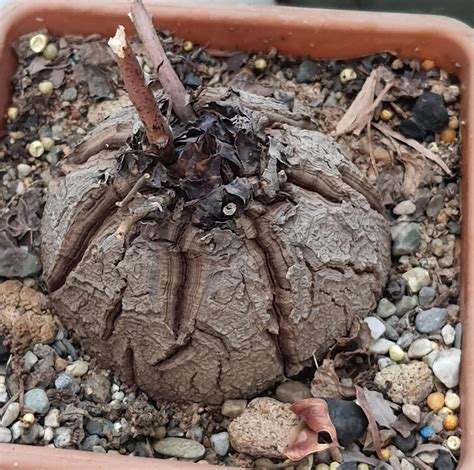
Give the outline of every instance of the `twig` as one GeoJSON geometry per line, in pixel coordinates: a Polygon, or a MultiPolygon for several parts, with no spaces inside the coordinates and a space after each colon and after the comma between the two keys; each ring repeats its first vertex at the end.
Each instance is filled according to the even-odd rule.
{"type": "Polygon", "coordinates": [[[394,109],[396,113],[404,119],[408,119],[409,116],[408,115],[403,109],[394,102],[389,102],[390,106],[394,109]]]}
{"type": "Polygon", "coordinates": [[[1,418],[10,404],[16,401],[19,396],[19,392],[16,392],[16,393],[12,395],[10,399],[4,404],[2,408],[0,408],[0,418],[1,418]]]}
{"type": "Polygon", "coordinates": [[[128,202],[130,202],[137,192],[138,192],[145,182],[147,180],[150,178],[150,174],[146,173],[140,177],[130,191],[122,201],[116,202],[116,206],[121,207],[125,206],[128,202]]]}
{"type": "Polygon", "coordinates": [[[114,54],[121,73],[122,78],[129,97],[135,107],[144,126],[149,143],[157,148],[160,159],[166,163],[170,163],[174,161],[173,141],[169,127],[159,108],[159,106],[154,97],[151,91],[145,84],[142,70],[132,49],[129,43],[123,26],[119,26],[114,37],[109,39],[108,43],[114,54]]]}
{"type": "Polygon", "coordinates": [[[373,150],[372,139],[371,125],[371,121],[367,121],[367,133],[369,152],[371,163],[376,177],[377,175],[377,178],[379,174],[377,168],[374,154],[373,150]]]}
{"type": "Polygon", "coordinates": [[[142,0],[133,0],[129,16],[134,25],[136,30],[150,57],[153,67],[166,94],[170,97],[174,111],[181,121],[190,121],[195,117],[194,112],[190,104],[190,98],[168,59],[153,25],[151,17],[144,6],[142,0]]]}

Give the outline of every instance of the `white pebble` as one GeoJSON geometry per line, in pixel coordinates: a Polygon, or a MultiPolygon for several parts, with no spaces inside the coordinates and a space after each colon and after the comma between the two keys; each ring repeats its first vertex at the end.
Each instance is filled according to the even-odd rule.
{"type": "Polygon", "coordinates": [[[391,347],[389,351],[389,355],[392,360],[396,362],[403,360],[405,356],[405,352],[396,344],[391,347]]]}
{"type": "Polygon", "coordinates": [[[442,329],[441,332],[443,339],[444,343],[448,346],[450,346],[454,343],[456,334],[455,330],[450,324],[446,324],[442,329]]]}
{"type": "Polygon", "coordinates": [[[431,282],[429,273],[427,270],[420,267],[416,267],[401,275],[406,281],[408,285],[409,289],[412,294],[416,293],[423,287],[429,286],[431,282]]]}
{"type": "Polygon", "coordinates": [[[370,330],[372,338],[375,340],[379,339],[385,332],[386,331],[386,327],[384,323],[382,321],[375,317],[368,317],[364,319],[364,321],[368,326],[370,330]]]}
{"type": "Polygon", "coordinates": [[[122,401],[124,399],[125,395],[123,391],[117,391],[113,393],[112,398],[113,400],[122,401]]]}
{"type": "Polygon", "coordinates": [[[44,419],[44,424],[46,427],[57,428],[60,426],[59,419],[60,411],[57,409],[52,408],[47,414],[44,419]]]}
{"type": "Polygon", "coordinates": [[[78,360],[67,366],[65,372],[69,375],[73,377],[81,377],[87,373],[89,368],[89,364],[85,361],[81,360],[78,360]]]}
{"type": "Polygon", "coordinates": [[[410,200],[406,200],[399,203],[394,207],[393,212],[396,215],[408,215],[412,214],[416,211],[416,207],[414,203],[410,200]]]}
{"type": "Polygon", "coordinates": [[[43,441],[47,443],[49,443],[53,440],[54,436],[54,432],[53,428],[49,427],[46,427],[44,430],[43,441]]]}

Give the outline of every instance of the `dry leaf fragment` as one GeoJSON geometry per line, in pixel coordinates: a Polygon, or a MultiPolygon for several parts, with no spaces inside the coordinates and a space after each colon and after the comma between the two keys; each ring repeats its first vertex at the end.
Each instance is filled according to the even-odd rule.
{"type": "Polygon", "coordinates": [[[311,392],[314,398],[334,398],[338,399],[345,398],[351,398],[355,396],[355,391],[353,387],[343,386],[340,382],[334,368],[334,362],[329,359],[324,359],[323,363],[315,372],[314,377],[311,383],[311,392]]]}
{"type": "Polygon", "coordinates": [[[415,194],[423,178],[425,170],[424,162],[421,156],[411,155],[407,153],[402,153],[399,155],[399,159],[403,164],[405,169],[403,181],[402,191],[405,197],[408,197],[415,194]]]}
{"type": "Polygon", "coordinates": [[[397,419],[396,415],[393,413],[392,408],[389,401],[383,398],[383,396],[380,392],[368,390],[369,389],[364,388],[363,391],[372,413],[376,421],[379,425],[383,427],[390,428],[391,426],[397,419]]]}
{"type": "Polygon", "coordinates": [[[380,131],[380,132],[388,137],[393,138],[404,143],[419,152],[424,156],[434,162],[444,170],[448,175],[452,175],[451,171],[441,158],[435,154],[418,142],[412,139],[406,138],[401,134],[389,128],[388,126],[376,123],[372,123],[373,127],[380,131]]]}
{"type": "Polygon", "coordinates": [[[284,451],[285,455],[291,460],[297,461],[302,459],[308,455],[335,447],[339,447],[336,430],[329,416],[328,404],[323,400],[314,398],[296,401],[289,409],[303,420],[294,430],[289,440],[289,444],[284,451]],[[318,435],[321,431],[328,434],[331,439],[331,443],[318,443],[318,435]]]}
{"type": "Polygon", "coordinates": [[[379,432],[375,418],[373,414],[370,406],[366,397],[365,390],[363,388],[356,386],[356,392],[357,402],[364,412],[367,418],[369,423],[368,428],[371,435],[372,439],[373,446],[376,452],[378,457],[383,460],[383,457],[381,451],[381,445],[379,432]]]}

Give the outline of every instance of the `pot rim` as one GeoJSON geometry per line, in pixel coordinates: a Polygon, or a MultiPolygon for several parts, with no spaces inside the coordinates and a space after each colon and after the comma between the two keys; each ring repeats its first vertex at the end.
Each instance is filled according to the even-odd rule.
{"type": "MultiPolygon", "coordinates": [[[[154,17],[156,27],[170,30],[176,35],[216,49],[266,51],[273,47],[287,55],[320,58],[347,59],[382,52],[391,52],[403,58],[430,59],[448,71],[457,73],[461,81],[461,130],[463,137],[462,155],[463,171],[462,200],[463,218],[461,244],[461,312],[463,324],[463,343],[460,387],[462,403],[461,414],[463,444],[459,469],[474,469],[474,393],[469,393],[470,379],[474,374],[474,321],[470,320],[474,312],[474,212],[474,130],[474,30],[460,21],[445,17],[426,15],[334,10],[273,6],[269,7],[178,4],[170,4],[165,1],[154,0],[146,2],[154,17]]],[[[133,28],[128,18],[129,0],[83,0],[79,2],[64,0],[10,0],[0,10],[0,126],[9,100],[9,82],[16,66],[11,44],[14,39],[30,31],[46,28],[54,35],[99,33],[103,35],[112,35],[118,23],[123,23],[132,32],[133,28]]],[[[15,468],[27,470],[91,469],[126,469],[189,470],[196,467],[193,463],[156,459],[132,458],[116,455],[13,444],[0,444],[0,470],[15,468]]]]}

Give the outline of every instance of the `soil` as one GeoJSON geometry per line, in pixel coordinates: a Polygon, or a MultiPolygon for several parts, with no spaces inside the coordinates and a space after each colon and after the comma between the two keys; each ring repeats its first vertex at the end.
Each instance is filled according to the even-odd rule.
{"type": "MultiPolygon", "coordinates": [[[[275,52],[265,55],[205,50],[166,35],[160,36],[175,69],[187,89],[194,92],[197,104],[206,102],[207,94],[198,92],[209,86],[218,95],[226,88],[225,102],[231,92],[243,97],[249,93],[276,100],[292,118],[306,121],[308,126],[328,135],[332,134],[373,70],[380,66],[395,84],[374,111],[374,122],[393,130],[418,116],[412,109],[418,97],[429,90],[442,97],[455,138],[422,127],[421,143],[446,164],[452,174],[448,175],[438,164],[373,126],[369,134],[346,133],[336,137],[336,141],[355,167],[379,192],[385,218],[394,226],[407,221],[419,225],[421,239],[416,247],[394,255],[384,297],[395,304],[405,297],[419,297],[408,289],[401,276],[415,267],[426,269],[436,293],[429,306],[447,307],[449,314],[448,324],[459,326],[457,245],[460,231],[459,185],[460,169],[460,131],[451,121],[459,116],[457,79],[431,64],[400,60],[390,55],[379,55],[351,61],[310,61],[281,57],[275,52]],[[340,79],[346,69],[355,70],[356,78],[343,84],[340,79]],[[413,210],[400,209],[399,202],[413,202],[413,210]],[[384,110],[391,115],[389,120],[382,119],[384,110]]],[[[0,174],[2,181],[0,200],[0,275],[5,279],[21,278],[23,285],[48,296],[39,265],[40,223],[48,188],[61,173],[68,170],[66,158],[89,131],[111,114],[125,112],[130,103],[122,87],[117,68],[104,40],[96,36],[85,38],[76,37],[50,38],[58,47],[57,57],[50,62],[29,49],[29,34],[16,44],[20,64],[12,83],[12,106],[18,108],[18,116],[8,121],[0,142],[0,174]],[[52,147],[37,158],[29,155],[28,143],[52,137],[52,147]],[[53,82],[53,91],[47,95],[41,94],[37,85],[46,80],[53,82]],[[66,161],[62,169],[57,163],[66,161]]],[[[84,448],[84,438],[94,435],[86,425],[95,417],[122,424],[120,430],[102,437],[98,446],[107,451],[149,456],[156,455],[150,443],[165,436],[191,436],[197,426],[205,433],[201,439],[207,449],[205,461],[250,467],[254,459],[231,451],[220,456],[213,450],[209,439],[214,433],[225,432],[232,418],[222,416],[220,407],[176,404],[161,400],[155,402],[115,378],[107,384],[116,391],[124,391],[126,398],[95,400],[87,396],[86,380],[113,375],[96,365],[98,357],[81,356],[91,363],[89,374],[75,379],[79,389],[60,390],[55,381],[68,363],[74,362],[87,335],[71,328],[72,339],[61,325],[51,351],[40,350],[34,333],[17,333],[3,320],[6,339],[18,360],[11,360],[7,372],[10,397],[19,391],[20,376],[31,387],[46,388],[52,405],[64,414],[63,425],[75,430],[67,447],[84,448]],[[49,367],[22,371],[21,358],[28,349],[44,362],[49,353],[55,356],[49,367]],[[36,371],[35,379],[27,379],[36,371]]],[[[332,361],[339,375],[339,399],[342,388],[355,384],[372,389],[375,373],[382,368],[380,359],[392,360],[380,353],[378,362],[369,361],[369,341],[358,341],[358,357],[340,336],[349,336],[349,326],[330,335],[329,344],[339,340],[326,358],[332,361]]],[[[414,307],[399,315],[396,322],[386,319],[385,337],[394,342],[410,333],[418,338],[414,323],[414,307]]],[[[315,373],[305,352],[304,359],[285,372],[288,376],[301,372],[297,380],[308,385],[315,373]]],[[[130,134],[122,119],[109,143],[111,148],[130,134]]],[[[347,296],[349,308],[356,303],[367,282],[355,281],[356,287],[347,296]]],[[[443,349],[450,346],[438,330],[424,335],[443,349]]],[[[259,384],[262,391],[284,375],[285,370],[277,363],[273,380],[259,384]]],[[[150,68],[141,44],[132,42],[147,72],[150,68]]],[[[41,308],[31,309],[26,306],[19,310],[36,319],[41,308]]],[[[450,433],[440,429],[434,442],[445,443],[450,433]]],[[[233,380],[239,382],[239,365],[230,363],[233,380]]],[[[158,96],[162,96],[154,76],[147,75],[158,96]]],[[[375,310],[378,291],[375,295],[364,315],[375,310]]],[[[240,388],[233,398],[247,398],[249,394],[240,388]]],[[[258,396],[274,396],[275,388],[270,388],[258,396]]],[[[203,399],[208,391],[204,387],[196,399],[203,399]]],[[[434,387],[444,391],[446,387],[437,380],[434,387]]],[[[257,338],[257,345],[268,348],[262,338],[257,338]]],[[[83,276],[87,276],[90,266],[84,266],[83,276]]],[[[382,269],[379,282],[386,284],[382,269]]],[[[52,269],[46,268],[46,284],[52,269]]],[[[171,390],[164,395],[169,399],[175,391],[171,390]]],[[[222,401],[223,395],[217,395],[215,402],[222,401]]],[[[422,412],[430,411],[422,402],[422,412]]],[[[40,437],[32,442],[42,445],[40,437]]]]}

